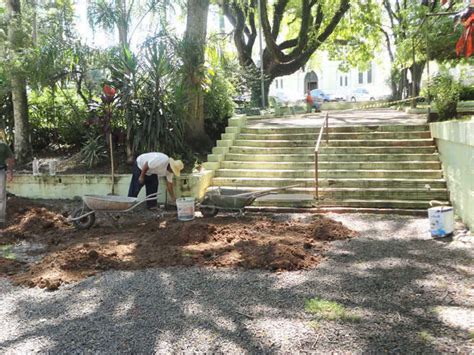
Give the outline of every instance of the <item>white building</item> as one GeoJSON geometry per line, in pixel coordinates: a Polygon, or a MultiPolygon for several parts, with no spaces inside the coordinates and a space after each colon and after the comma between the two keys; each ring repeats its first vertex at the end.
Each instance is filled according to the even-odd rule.
{"type": "Polygon", "coordinates": [[[290,100],[296,100],[304,98],[307,91],[314,89],[320,89],[327,94],[331,94],[337,97],[341,97],[347,100],[351,100],[351,93],[358,88],[364,88],[368,90],[370,94],[376,97],[390,94],[390,88],[388,83],[390,75],[390,61],[388,55],[382,55],[372,62],[368,70],[360,71],[357,69],[352,69],[347,72],[340,70],[340,61],[336,61],[330,60],[326,52],[318,52],[314,55],[322,56],[321,64],[313,67],[307,67],[287,76],[276,78],[272,83],[269,90],[269,96],[285,96],[290,100]]]}

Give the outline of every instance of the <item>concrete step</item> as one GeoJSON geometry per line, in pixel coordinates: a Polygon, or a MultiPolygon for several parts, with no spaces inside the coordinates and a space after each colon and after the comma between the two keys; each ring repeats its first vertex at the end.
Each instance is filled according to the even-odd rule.
{"type": "MultiPolygon", "coordinates": [[[[422,131],[429,131],[429,125],[374,125],[364,126],[360,125],[356,126],[331,126],[331,123],[329,126],[329,132],[399,132],[422,131]]],[[[241,133],[262,134],[267,134],[276,133],[280,134],[293,133],[319,133],[320,127],[311,126],[291,127],[279,128],[281,127],[265,127],[254,125],[249,125],[242,128],[241,133]]]]}
{"type": "Polygon", "coordinates": [[[387,200],[434,200],[432,199],[441,200],[448,200],[448,193],[446,188],[442,189],[430,189],[430,190],[423,188],[404,188],[400,189],[390,188],[323,188],[318,191],[320,197],[324,200],[333,200],[362,199],[387,200]]]}
{"type": "MultiPolygon", "coordinates": [[[[446,188],[435,189],[417,188],[335,188],[321,187],[318,192],[320,200],[327,200],[331,201],[353,199],[397,200],[448,200],[448,193],[446,188]]],[[[315,196],[315,189],[311,187],[299,187],[289,189],[278,193],[278,195],[306,195],[315,196]]],[[[232,195],[247,192],[252,192],[263,191],[269,188],[251,188],[243,187],[239,188],[233,187],[220,187],[221,191],[227,195],[232,195]]]]}
{"type": "MultiPolygon", "coordinates": [[[[441,169],[441,165],[439,161],[421,161],[399,162],[386,162],[382,161],[374,162],[334,162],[320,161],[317,166],[321,170],[337,169],[358,170],[362,169],[363,170],[400,170],[404,169],[409,170],[424,170],[437,170],[441,169]]],[[[246,161],[231,161],[228,160],[221,162],[220,169],[253,169],[282,170],[286,169],[293,170],[307,170],[314,169],[315,165],[313,161],[307,162],[278,162],[246,161]]]]}
{"type": "MultiPolygon", "coordinates": [[[[438,161],[440,156],[436,153],[431,154],[319,154],[318,158],[320,162],[330,161],[333,162],[362,162],[377,161],[394,162],[403,161],[407,162],[412,161],[438,161]]],[[[251,161],[274,162],[280,162],[284,161],[291,162],[314,162],[314,153],[306,154],[242,154],[230,153],[225,156],[226,161],[251,161]]]]}
{"type": "MultiPolygon", "coordinates": [[[[329,140],[362,140],[387,139],[397,140],[402,139],[427,139],[431,138],[430,131],[414,131],[412,132],[343,132],[337,133],[333,132],[329,132],[329,140]]],[[[238,136],[238,140],[315,140],[320,132],[315,133],[284,133],[282,134],[278,133],[258,134],[242,133],[238,136]]],[[[326,135],[324,134],[322,139],[326,139],[326,135]]]]}
{"type": "MultiPolygon", "coordinates": [[[[414,147],[404,146],[382,147],[326,147],[323,145],[320,149],[320,154],[399,154],[433,154],[437,152],[435,146],[426,146],[414,147]]],[[[251,155],[272,154],[314,154],[314,146],[308,147],[258,147],[240,146],[238,147],[234,146],[229,149],[230,153],[251,155]]]]}
{"type": "Polygon", "coordinates": [[[267,195],[256,200],[252,205],[261,207],[264,206],[292,207],[316,207],[314,206],[327,207],[335,206],[342,207],[369,208],[385,208],[408,209],[425,209],[430,207],[429,201],[419,200],[391,200],[353,199],[347,199],[334,201],[324,200],[317,202],[310,195],[290,194],[280,194],[278,195],[267,195]]]}
{"type": "MultiPolygon", "coordinates": [[[[319,170],[319,178],[403,178],[438,179],[442,178],[442,170],[357,170],[332,169],[328,170],[319,170]]],[[[314,177],[314,170],[279,170],[247,169],[218,169],[215,173],[215,177],[225,177],[240,178],[244,177],[251,178],[291,178],[295,179],[300,178],[310,178],[314,177]]]]}
{"type": "MultiPolygon", "coordinates": [[[[334,188],[423,188],[442,189],[446,188],[446,182],[442,179],[413,179],[401,178],[397,179],[389,178],[364,179],[350,178],[343,178],[341,179],[319,179],[319,186],[323,188],[329,187],[334,188]]],[[[314,190],[314,178],[308,178],[293,179],[287,178],[241,178],[236,179],[230,178],[213,178],[213,185],[218,186],[224,189],[239,189],[243,192],[265,190],[271,188],[288,186],[299,183],[303,186],[297,189],[303,189],[306,194],[310,190],[314,190]]]]}
{"type": "MultiPolygon", "coordinates": [[[[407,140],[399,139],[395,140],[387,139],[380,139],[376,140],[331,140],[328,147],[404,147],[408,146],[412,147],[419,146],[434,146],[434,141],[431,139],[411,139],[407,140]]],[[[256,147],[315,147],[315,140],[246,140],[236,139],[234,142],[234,146],[256,147]]],[[[223,143],[218,140],[218,146],[223,143]]],[[[324,141],[320,144],[324,145],[324,141]]]]}

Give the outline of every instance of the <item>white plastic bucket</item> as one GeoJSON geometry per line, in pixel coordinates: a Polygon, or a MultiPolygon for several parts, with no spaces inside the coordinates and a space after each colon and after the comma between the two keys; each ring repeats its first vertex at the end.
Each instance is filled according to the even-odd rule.
{"type": "Polygon", "coordinates": [[[185,221],[189,221],[194,219],[195,205],[195,198],[191,197],[182,197],[184,198],[180,198],[176,199],[176,203],[178,216],[178,220],[185,221]]]}
{"type": "Polygon", "coordinates": [[[453,208],[449,206],[442,206],[440,207],[433,207],[428,209],[428,215],[430,223],[431,237],[444,237],[453,233],[454,229],[454,221],[453,208]]]}

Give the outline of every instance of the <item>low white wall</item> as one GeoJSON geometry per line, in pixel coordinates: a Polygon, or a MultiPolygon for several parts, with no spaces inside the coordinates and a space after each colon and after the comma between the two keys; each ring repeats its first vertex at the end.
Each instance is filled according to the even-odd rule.
{"type": "MultiPolygon", "coordinates": [[[[72,199],[87,194],[91,194],[106,195],[111,193],[111,179],[110,175],[92,175],[70,174],[51,176],[47,175],[35,176],[28,174],[15,175],[13,182],[7,184],[8,191],[18,196],[33,199],[72,199]]],[[[204,171],[200,173],[185,175],[174,178],[175,192],[177,197],[186,196],[192,196],[198,199],[203,197],[212,177],[211,171],[204,171]]],[[[125,196],[127,196],[131,175],[125,174],[115,176],[115,194],[125,196]]],[[[158,202],[165,203],[166,194],[166,180],[160,178],[158,202]]],[[[138,197],[142,198],[145,196],[145,188],[143,188],[138,197]]]]}
{"type": "Polygon", "coordinates": [[[450,198],[454,207],[456,215],[462,219],[469,227],[472,231],[474,228],[474,118],[469,121],[452,121],[436,123],[431,123],[430,127],[432,135],[436,140],[445,176],[450,194],[450,198]]]}

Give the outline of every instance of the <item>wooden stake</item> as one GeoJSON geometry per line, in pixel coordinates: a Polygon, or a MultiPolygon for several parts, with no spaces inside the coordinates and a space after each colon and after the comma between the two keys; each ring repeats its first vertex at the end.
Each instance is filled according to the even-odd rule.
{"type": "Polygon", "coordinates": [[[115,194],[114,190],[115,180],[114,158],[113,149],[112,139],[112,135],[110,131],[109,134],[109,145],[111,161],[111,175],[112,181],[111,194],[113,195],[115,194]]]}

